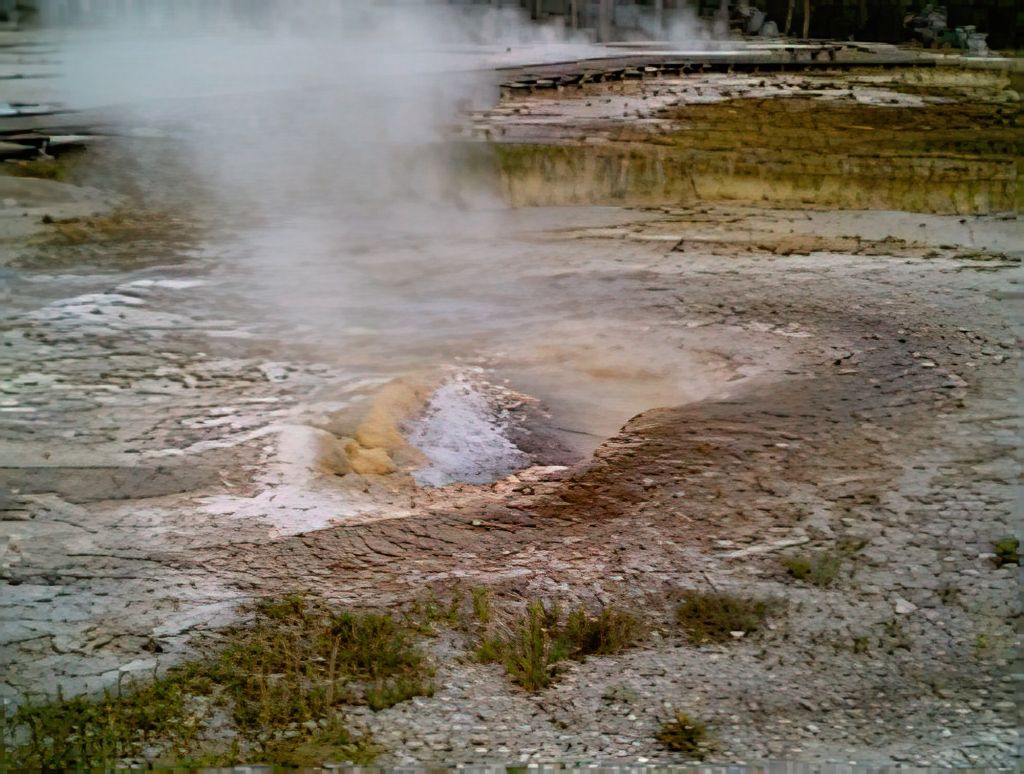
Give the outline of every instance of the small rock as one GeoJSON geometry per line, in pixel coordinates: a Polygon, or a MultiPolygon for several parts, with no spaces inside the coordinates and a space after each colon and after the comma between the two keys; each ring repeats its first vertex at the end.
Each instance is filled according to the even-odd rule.
{"type": "Polygon", "coordinates": [[[914,612],[918,609],[917,606],[901,597],[897,596],[895,599],[895,612],[900,615],[906,615],[914,612]]]}

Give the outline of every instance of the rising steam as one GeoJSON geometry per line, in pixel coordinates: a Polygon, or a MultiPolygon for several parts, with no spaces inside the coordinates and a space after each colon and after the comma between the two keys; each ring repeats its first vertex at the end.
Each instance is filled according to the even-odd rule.
{"type": "Polygon", "coordinates": [[[136,165],[151,189],[174,190],[198,179],[205,193],[203,213],[229,232],[209,248],[240,271],[234,287],[259,294],[259,303],[321,330],[342,324],[345,301],[375,299],[377,308],[387,307],[394,284],[454,267],[450,255],[439,258],[416,241],[426,232],[454,239],[471,227],[463,212],[500,209],[494,192],[471,184],[454,158],[467,150],[446,141],[466,107],[492,105],[498,96],[494,63],[577,58],[593,51],[589,44],[563,30],[532,23],[519,9],[443,4],[421,0],[387,3],[368,0],[146,0],[130,3],[99,0],[75,4],[53,0],[42,5],[43,18],[56,25],[65,21],[63,99],[72,107],[94,110],[123,134],[160,134],[161,143],[135,143],[136,165]],[[90,8],[88,17],[77,18],[67,8],[90,8]],[[167,162],[167,146],[173,147],[173,165],[167,162]]]}
{"type": "Polygon", "coordinates": [[[43,4],[43,17],[54,25],[68,21],[62,45],[64,102],[113,122],[116,133],[161,137],[160,143],[135,142],[136,166],[154,189],[172,190],[180,181],[182,168],[205,189],[204,214],[236,231],[209,248],[241,268],[244,282],[256,286],[261,302],[318,327],[343,324],[338,310],[352,294],[383,293],[365,288],[373,269],[400,256],[402,276],[428,270],[421,250],[380,251],[380,240],[431,232],[456,236],[464,224],[458,213],[467,208],[494,207],[496,200],[471,187],[452,162],[451,128],[468,106],[493,104],[498,94],[493,64],[528,46],[528,59],[569,56],[572,39],[531,22],[516,9],[440,5],[429,1],[383,3],[372,0],[166,0],[135,3],[126,15],[122,3],[95,1],[84,19],[68,16],[64,3],[43,4]],[[368,269],[365,264],[365,237],[376,233],[379,256],[368,269]],[[175,178],[166,161],[168,144],[173,147],[175,178]]]}

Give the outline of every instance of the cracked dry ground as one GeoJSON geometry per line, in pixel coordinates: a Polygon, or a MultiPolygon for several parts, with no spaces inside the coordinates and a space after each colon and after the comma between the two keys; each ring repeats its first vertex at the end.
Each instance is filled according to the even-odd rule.
{"type": "Polygon", "coordinates": [[[723,332],[761,330],[792,360],[783,378],[746,388],[729,400],[650,410],[634,418],[586,462],[566,472],[456,490],[449,501],[401,519],[333,528],[267,543],[238,543],[195,557],[206,567],[230,568],[234,581],[253,594],[308,588],[347,605],[387,605],[433,589],[444,595],[455,583],[492,586],[506,601],[529,595],[626,605],[658,619],[662,633],[637,652],[575,666],[557,686],[531,698],[507,685],[498,669],[445,658],[437,696],[363,718],[397,761],[595,759],[614,755],[673,761],[652,739],[674,706],[705,718],[718,736],[722,760],[781,758],[916,762],[953,766],[1009,766],[1015,756],[1016,724],[1012,659],[1017,598],[1016,567],[995,568],[990,544],[1012,531],[1018,444],[1016,406],[1019,272],[1018,263],[819,253],[781,258],[742,246],[714,257],[626,242],[622,254],[635,268],[601,275],[610,309],[629,302],[634,315],[654,325],[685,325],[723,332]],[[670,624],[670,607],[678,589],[710,587],[785,600],[766,633],[722,647],[688,645],[670,624]],[[834,586],[824,589],[787,580],[774,545],[804,542],[801,550],[855,544],[834,586]],[[808,336],[792,338],[794,320],[808,336]]]}

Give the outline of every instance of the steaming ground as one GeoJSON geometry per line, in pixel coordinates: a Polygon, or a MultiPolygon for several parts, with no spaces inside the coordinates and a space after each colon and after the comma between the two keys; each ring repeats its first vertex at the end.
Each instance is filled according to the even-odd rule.
{"type": "MultiPolygon", "coordinates": [[[[283,320],[260,320],[219,276],[214,256],[194,247],[169,266],[18,271],[8,274],[20,304],[4,320],[5,594],[5,692],[92,690],[173,657],[196,631],[230,620],[233,603],[250,595],[312,587],[340,603],[384,605],[456,579],[517,593],[550,594],[661,609],[673,588],[703,582],[786,597],[791,610],[764,642],[695,650],[669,638],[621,659],[591,660],[551,691],[530,699],[512,689],[496,669],[444,661],[437,697],[363,718],[397,761],[669,759],[652,740],[653,729],[671,705],[697,710],[717,727],[725,760],[783,757],[996,765],[1009,760],[1014,733],[1008,656],[1015,583],[1011,569],[995,570],[986,557],[989,543],[1010,529],[1013,425],[1004,405],[1014,389],[1013,262],[919,257],[918,247],[866,258],[818,246],[812,254],[783,256],[722,237],[709,249],[679,251],[658,235],[696,236],[746,218],[764,239],[786,238],[809,217],[847,234],[876,222],[859,214],[703,210],[653,213],[607,210],[516,212],[516,238],[445,242],[455,270],[439,276],[391,277],[396,311],[362,330],[332,331],[330,349],[283,320]],[[338,475],[337,442],[348,433],[388,433],[409,415],[428,464],[386,475],[338,475]],[[844,536],[867,540],[869,546],[830,591],[787,584],[768,545],[796,540],[823,546],[844,536]],[[518,427],[534,456],[553,451],[578,467],[546,466],[488,484],[422,489],[479,473],[459,466],[484,461],[501,477],[515,461],[479,449],[508,451],[518,394],[540,404],[518,427]],[[460,299],[471,283],[479,292],[465,309],[424,303],[446,287],[460,299]],[[486,249],[502,258],[476,272],[467,266],[486,249]],[[406,388],[379,402],[382,386],[400,375],[406,388]],[[872,644],[863,656],[848,648],[864,637],[872,644]],[[474,526],[482,513],[503,529],[474,526]],[[476,393],[466,380],[493,386],[476,393]]],[[[970,218],[972,240],[996,239],[1005,221],[970,218]]],[[[935,218],[936,234],[946,241],[960,219],[935,218]]],[[[890,214],[895,228],[917,216],[890,214]]]]}
{"type": "MultiPolygon", "coordinates": [[[[500,605],[535,596],[625,606],[653,617],[659,632],[637,651],[572,666],[556,687],[532,697],[512,687],[497,667],[473,664],[458,641],[437,644],[438,693],[375,714],[352,711],[350,718],[372,729],[390,763],[593,761],[679,763],[653,737],[676,707],[708,721],[724,762],[776,759],[1008,767],[1016,754],[1013,654],[1018,591],[1013,567],[995,568],[990,544],[1012,532],[1018,451],[1019,237],[1018,217],[767,208],[757,202],[629,209],[592,207],[503,209],[498,198],[467,186],[462,205],[338,208],[334,196],[276,207],[281,189],[258,202],[225,200],[223,187],[284,174],[289,153],[259,168],[215,166],[212,179],[175,134],[122,139],[81,159],[81,174],[101,190],[3,177],[0,456],[2,533],[4,697],[96,691],[174,660],[198,632],[231,621],[238,600],[310,588],[341,605],[384,607],[460,584],[490,586],[500,605]],[[785,600],[767,632],[723,646],[693,647],[670,622],[675,593],[707,586],[785,600]],[[857,545],[827,589],[792,581],[778,563],[785,546],[822,550],[857,545]],[[141,194],[116,174],[155,159],[161,172],[141,194]]],[[[582,116],[602,121],[566,95],[564,109],[546,97],[490,116],[517,137],[543,108],[546,141],[582,116]]],[[[319,165],[315,156],[298,156],[296,184],[319,165]]],[[[427,164],[423,192],[451,185],[427,164]]],[[[537,181],[505,168],[506,183],[537,181]]],[[[779,92],[805,91],[786,75],[779,92]]],[[[717,76],[696,88],[730,88],[717,76]]]]}

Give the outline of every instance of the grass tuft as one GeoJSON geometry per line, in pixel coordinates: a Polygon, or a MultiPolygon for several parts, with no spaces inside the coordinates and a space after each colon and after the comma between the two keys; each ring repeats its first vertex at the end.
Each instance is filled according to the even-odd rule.
{"type": "Polygon", "coordinates": [[[305,595],[296,593],[281,597],[261,600],[255,603],[253,607],[255,613],[268,619],[283,621],[298,618],[302,618],[305,614],[307,606],[307,600],[305,595]]]}
{"type": "Polygon", "coordinates": [[[794,556],[782,557],[781,563],[791,577],[797,580],[807,582],[820,587],[826,587],[832,584],[838,575],[842,560],[841,553],[833,551],[822,551],[822,552],[803,554],[794,556]]]}
{"type": "Polygon", "coordinates": [[[56,158],[42,157],[30,159],[8,161],[4,171],[19,177],[26,177],[63,182],[68,181],[71,176],[70,161],[78,157],[79,153],[73,152],[56,158]]]}
{"type": "Polygon", "coordinates": [[[684,754],[688,759],[697,760],[704,760],[711,751],[711,741],[706,726],[702,723],[692,719],[684,712],[677,711],[673,720],[668,722],[663,725],[656,736],[657,740],[668,750],[684,754]]]}
{"type": "Polygon", "coordinates": [[[418,696],[434,696],[435,686],[431,680],[416,676],[399,676],[394,678],[378,680],[374,685],[366,689],[365,696],[365,702],[374,712],[386,709],[418,696]]]}
{"type": "Polygon", "coordinates": [[[584,608],[580,607],[569,615],[561,635],[571,648],[573,658],[588,655],[613,655],[622,652],[634,644],[638,637],[640,629],[640,621],[630,614],[610,607],[604,607],[597,616],[591,616],[584,608]]]}
{"type": "Polygon", "coordinates": [[[548,625],[548,616],[542,603],[536,601],[529,604],[525,618],[520,621],[502,649],[504,653],[504,664],[511,679],[529,691],[537,691],[549,686],[552,681],[552,666],[559,661],[564,659],[566,654],[561,648],[556,638],[552,637],[548,625]]]}
{"type": "Polygon", "coordinates": [[[294,595],[253,605],[253,623],[224,631],[222,641],[207,657],[185,663],[150,683],[129,687],[123,693],[95,698],[82,697],[20,707],[3,729],[4,757],[15,767],[51,769],[116,768],[125,760],[138,760],[158,749],[165,760],[200,761],[220,765],[260,762],[284,765],[314,765],[328,759],[367,763],[377,750],[368,736],[354,736],[342,723],[343,704],[364,704],[377,711],[416,696],[433,694],[433,669],[416,645],[410,628],[386,614],[332,610],[322,602],[294,595]],[[204,739],[205,724],[215,712],[231,718],[232,746],[211,749],[204,739]]]}
{"type": "Polygon", "coordinates": [[[274,766],[309,769],[313,768],[320,769],[325,762],[363,765],[371,763],[382,751],[369,737],[355,736],[343,725],[333,721],[325,728],[297,744],[290,740],[283,740],[269,744],[264,750],[260,762],[274,766]]]}
{"type": "Polygon", "coordinates": [[[733,632],[752,633],[758,630],[770,612],[771,604],[767,601],[719,593],[709,593],[694,591],[686,591],[676,611],[677,620],[694,642],[725,642],[733,639],[733,632]]]}
{"type": "Polygon", "coordinates": [[[467,621],[463,612],[464,602],[464,593],[461,586],[456,586],[448,602],[442,602],[431,592],[417,598],[408,605],[404,613],[405,622],[419,633],[425,635],[432,635],[436,633],[435,625],[439,624],[455,630],[467,629],[467,621]]]}
{"type": "Polygon", "coordinates": [[[995,555],[994,561],[998,569],[1009,564],[1020,565],[1020,542],[1018,538],[1014,537],[1007,537],[996,541],[992,544],[995,555]]]}
{"type": "Polygon", "coordinates": [[[472,601],[474,614],[478,623],[483,626],[487,626],[491,621],[492,615],[490,590],[483,587],[477,587],[472,589],[472,601]]]}
{"type": "Polygon", "coordinates": [[[12,768],[49,769],[114,767],[121,760],[137,756],[145,746],[169,738],[184,746],[194,738],[197,725],[187,712],[186,697],[206,686],[194,686],[187,675],[174,675],[119,696],[108,692],[99,698],[74,697],[47,704],[25,704],[18,708],[10,722],[4,722],[4,759],[12,768]],[[19,744],[12,742],[18,732],[25,741],[19,744]]]}
{"type": "Polygon", "coordinates": [[[581,606],[564,618],[558,605],[548,607],[537,599],[528,604],[524,612],[496,632],[489,632],[482,638],[476,650],[477,660],[487,663],[503,663],[510,678],[528,691],[535,692],[548,687],[553,683],[556,664],[567,659],[582,660],[591,655],[611,655],[620,653],[634,645],[641,635],[641,622],[629,613],[609,607],[594,616],[581,606]]]}

